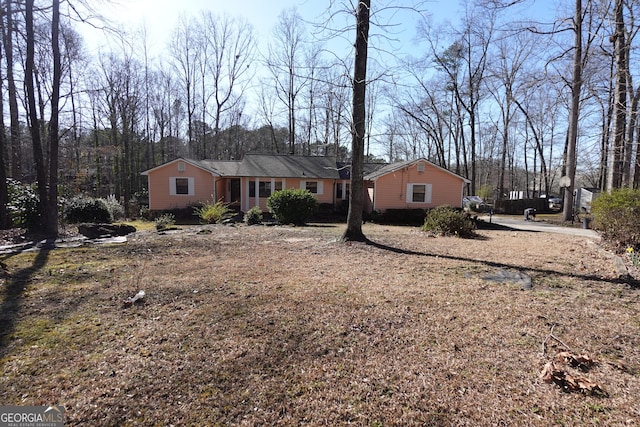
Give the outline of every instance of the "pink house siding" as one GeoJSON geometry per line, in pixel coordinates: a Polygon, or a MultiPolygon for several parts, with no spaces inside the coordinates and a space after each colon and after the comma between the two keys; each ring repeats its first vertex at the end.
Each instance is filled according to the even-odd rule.
{"type": "Polygon", "coordinates": [[[231,202],[230,197],[230,192],[227,188],[229,184],[224,179],[219,177],[215,177],[215,193],[214,197],[216,202],[220,200],[227,203],[231,202]]]}
{"type": "MultiPolygon", "coordinates": [[[[182,208],[202,202],[221,200],[245,212],[255,206],[267,212],[267,198],[278,189],[307,189],[313,193],[320,204],[329,204],[338,210],[344,200],[348,200],[350,182],[344,168],[336,163],[335,159],[323,157],[248,154],[242,161],[191,160],[180,158],[144,172],[148,178],[150,211],[158,211],[182,208]]],[[[371,172],[365,176],[365,210],[409,209],[416,208],[424,209],[444,205],[461,207],[464,186],[468,180],[435,165],[424,159],[385,164],[371,165],[371,172]]]]}
{"type": "Polygon", "coordinates": [[[387,209],[396,209],[429,208],[444,205],[461,208],[464,182],[462,178],[428,163],[423,162],[424,170],[419,172],[418,167],[419,161],[405,167],[378,177],[374,182],[375,188],[373,192],[373,209],[383,211],[387,209]],[[410,184],[427,185],[427,192],[426,201],[421,203],[411,202],[411,195],[406,193],[411,190],[410,184]]]}
{"type": "MultiPolygon", "coordinates": [[[[214,178],[213,174],[182,160],[178,160],[158,167],[153,172],[148,174],[149,202],[149,209],[153,211],[156,210],[168,210],[178,208],[183,208],[204,201],[210,201],[214,196],[214,178]],[[188,194],[175,194],[175,189],[172,191],[176,178],[186,178],[189,182],[189,190],[188,194]]],[[[215,176],[215,179],[221,179],[215,176]]]]}
{"type": "Polygon", "coordinates": [[[265,178],[243,177],[241,181],[242,191],[244,196],[241,202],[241,210],[246,211],[255,206],[259,206],[262,211],[268,212],[267,201],[268,197],[261,197],[258,190],[260,187],[260,182],[269,182],[273,191],[280,182],[283,189],[307,189],[307,181],[316,183],[314,187],[318,189],[318,193],[314,194],[318,200],[318,203],[334,203],[334,184],[335,180],[319,179],[312,179],[304,180],[297,178],[265,178]],[[250,182],[254,182],[256,190],[253,196],[250,196],[250,182]]]}

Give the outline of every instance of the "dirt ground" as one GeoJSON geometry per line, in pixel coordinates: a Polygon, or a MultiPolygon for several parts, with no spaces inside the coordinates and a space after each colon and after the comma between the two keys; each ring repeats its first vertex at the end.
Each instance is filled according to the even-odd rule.
{"type": "Polygon", "coordinates": [[[478,238],[431,237],[415,228],[364,224],[370,244],[339,242],[344,225],[318,224],[305,227],[257,226],[196,226],[166,233],[138,232],[124,244],[90,246],[0,256],[3,283],[0,287],[0,402],[6,405],[65,405],[68,426],[186,425],[531,426],[565,425],[635,425],[640,417],[640,293],[634,280],[620,276],[612,257],[589,239],[559,234],[480,229],[478,238]],[[144,289],[146,297],[130,305],[124,301],[144,289]]]}

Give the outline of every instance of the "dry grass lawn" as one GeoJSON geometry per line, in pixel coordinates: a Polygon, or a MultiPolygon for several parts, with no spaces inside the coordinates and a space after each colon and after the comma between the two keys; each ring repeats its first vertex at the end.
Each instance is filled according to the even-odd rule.
{"type": "Polygon", "coordinates": [[[4,284],[0,288],[0,403],[14,405],[63,404],[69,426],[265,425],[462,426],[636,425],[640,419],[640,290],[618,279],[611,259],[585,238],[543,233],[485,230],[474,240],[428,236],[417,229],[365,224],[364,231],[374,244],[338,242],[343,225],[296,227],[201,226],[161,235],[139,231],[126,243],[0,256],[4,284]],[[601,388],[574,391],[539,378],[544,365],[564,350],[593,359],[594,365],[580,369],[557,362],[558,373],[601,388]],[[532,277],[533,289],[522,291],[520,283],[488,281],[486,277],[503,272],[521,272],[532,277]],[[143,288],[146,298],[130,306],[122,302],[143,288]]]}

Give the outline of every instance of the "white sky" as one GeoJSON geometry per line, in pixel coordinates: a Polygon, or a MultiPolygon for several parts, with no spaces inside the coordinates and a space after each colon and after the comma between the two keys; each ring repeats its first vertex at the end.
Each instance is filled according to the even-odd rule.
{"type": "MultiPolygon", "coordinates": [[[[194,15],[203,10],[209,10],[217,14],[225,14],[235,17],[243,17],[253,25],[259,41],[268,40],[281,12],[295,6],[302,18],[310,22],[318,22],[325,16],[330,0],[113,0],[106,6],[102,6],[98,11],[111,19],[114,25],[132,32],[146,26],[150,47],[154,51],[160,51],[165,48],[178,20],[181,15],[194,15]]],[[[439,21],[456,16],[458,9],[458,0],[432,0],[425,4],[427,8],[439,21]]],[[[89,48],[94,51],[104,46],[106,39],[105,34],[88,26],[82,26],[82,32],[89,48]]],[[[406,37],[408,41],[414,35],[415,25],[412,21],[406,28],[402,28],[400,37],[406,37]]],[[[395,24],[405,24],[402,16],[393,18],[395,24]]],[[[333,0],[338,5],[349,2],[349,0],[333,0]]],[[[397,4],[403,4],[404,0],[398,0],[397,4]]]]}
{"type": "MultiPolygon", "coordinates": [[[[180,15],[194,15],[203,10],[209,10],[217,14],[227,14],[234,17],[243,17],[253,25],[259,41],[264,42],[271,38],[272,30],[276,23],[281,12],[295,6],[302,18],[310,22],[320,22],[325,15],[330,3],[334,3],[334,9],[342,4],[348,4],[356,0],[92,0],[97,4],[103,5],[97,10],[112,20],[114,24],[133,33],[145,26],[148,34],[149,46],[152,52],[160,52],[165,49],[180,15]]],[[[433,17],[434,24],[450,20],[457,24],[460,14],[462,0],[425,0],[423,6],[433,17]]],[[[411,52],[411,40],[414,35],[416,15],[406,11],[400,11],[392,19],[392,24],[401,24],[392,30],[399,33],[395,37],[402,40],[402,49],[411,52]]],[[[553,16],[558,3],[566,2],[566,0],[526,0],[524,5],[518,9],[519,18],[523,18],[527,15],[548,15],[553,16]]],[[[106,35],[85,25],[80,27],[90,50],[96,51],[105,46],[106,35]]],[[[407,5],[417,3],[421,0],[396,0],[394,4],[407,5]]],[[[379,3],[391,3],[386,0],[380,0],[379,3]]]]}

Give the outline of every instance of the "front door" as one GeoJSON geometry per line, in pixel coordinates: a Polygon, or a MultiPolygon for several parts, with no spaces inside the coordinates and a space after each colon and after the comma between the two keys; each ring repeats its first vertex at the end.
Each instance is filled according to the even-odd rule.
{"type": "Polygon", "coordinates": [[[241,185],[241,181],[239,178],[235,178],[230,180],[230,202],[233,203],[240,202],[241,195],[240,193],[241,185]]]}

